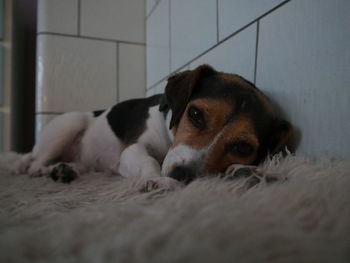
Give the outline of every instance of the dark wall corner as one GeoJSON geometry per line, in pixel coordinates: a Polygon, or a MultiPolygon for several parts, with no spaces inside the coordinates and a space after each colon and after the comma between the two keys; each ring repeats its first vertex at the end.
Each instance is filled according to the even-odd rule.
{"type": "Polygon", "coordinates": [[[18,152],[26,152],[30,151],[34,143],[35,129],[35,78],[36,44],[37,10],[37,0],[24,1],[22,0],[13,0],[13,30],[12,35],[13,39],[12,62],[12,108],[13,116],[11,121],[12,133],[11,150],[18,152]]]}

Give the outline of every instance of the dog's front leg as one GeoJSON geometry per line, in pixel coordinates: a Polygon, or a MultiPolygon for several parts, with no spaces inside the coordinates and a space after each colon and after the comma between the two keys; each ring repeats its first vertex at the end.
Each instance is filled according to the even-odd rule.
{"type": "Polygon", "coordinates": [[[150,155],[145,146],[141,144],[134,144],[127,147],[122,153],[120,157],[119,170],[120,174],[125,177],[132,176],[136,176],[140,177],[142,185],[141,188],[144,191],[150,191],[155,189],[159,189],[172,190],[182,185],[180,182],[169,177],[161,176],[161,172],[160,165],[156,159],[150,155]]]}
{"type": "Polygon", "coordinates": [[[120,157],[119,172],[122,176],[126,177],[133,176],[152,177],[156,177],[160,176],[160,166],[158,162],[151,156],[149,154],[144,145],[138,144],[132,144],[125,149],[122,153],[120,157]]]}

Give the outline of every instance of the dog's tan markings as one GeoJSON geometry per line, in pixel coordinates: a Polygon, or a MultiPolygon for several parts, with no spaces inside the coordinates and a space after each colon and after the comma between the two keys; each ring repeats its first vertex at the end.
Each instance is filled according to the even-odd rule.
{"type": "Polygon", "coordinates": [[[175,134],[173,143],[172,148],[180,144],[184,144],[191,147],[195,149],[201,149],[209,145],[214,138],[220,131],[224,126],[228,118],[232,111],[232,105],[225,102],[211,99],[195,99],[188,104],[184,113],[180,120],[179,125],[175,128],[174,133],[175,134]],[[194,126],[188,118],[187,111],[192,106],[194,106],[200,110],[203,114],[205,121],[205,129],[199,129],[194,126]]]}
{"type": "Polygon", "coordinates": [[[216,142],[211,148],[208,156],[207,163],[206,172],[211,173],[224,172],[229,165],[237,163],[245,165],[252,164],[256,157],[257,152],[255,151],[259,148],[259,143],[251,120],[247,117],[242,116],[227,125],[216,142]],[[227,150],[227,146],[233,144],[243,142],[248,144],[253,147],[254,151],[251,155],[244,157],[239,156],[232,153],[227,150]]]}

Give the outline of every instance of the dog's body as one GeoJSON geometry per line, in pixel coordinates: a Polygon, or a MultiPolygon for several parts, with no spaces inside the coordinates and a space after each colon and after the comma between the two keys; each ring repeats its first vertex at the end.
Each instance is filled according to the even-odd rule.
{"type": "Polygon", "coordinates": [[[284,145],[290,133],[290,125],[285,121],[279,119],[267,98],[251,83],[236,75],[220,73],[208,66],[204,65],[192,71],[186,71],[169,78],[165,93],[147,98],[125,101],[105,111],[82,113],[75,112],[63,114],[55,119],[45,127],[32,151],[22,159],[21,167],[28,170],[31,175],[49,175],[55,180],[60,179],[64,182],[68,182],[87,170],[106,170],[126,176],[134,176],[172,178],[186,183],[200,175],[224,172],[232,164],[250,165],[259,163],[267,154],[276,152],[284,145]]]}

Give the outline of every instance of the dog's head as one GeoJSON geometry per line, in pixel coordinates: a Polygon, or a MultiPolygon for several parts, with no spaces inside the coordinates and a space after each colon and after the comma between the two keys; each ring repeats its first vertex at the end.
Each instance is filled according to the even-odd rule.
{"type": "Polygon", "coordinates": [[[166,100],[171,112],[170,129],[174,136],[172,145],[163,163],[162,174],[186,182],[190,181],[199,175],[224,172],[232,164],[252,165],[257,164],[264,159],[267,155],[276,153],[282,149],[291,133],[291,125],[286,121],[278,117],[272,105],[266,96],[251,83],[237,75],[218,72],[206,64],[195,69],[182,72],[169,78],[165,91],[166,100]]]}

